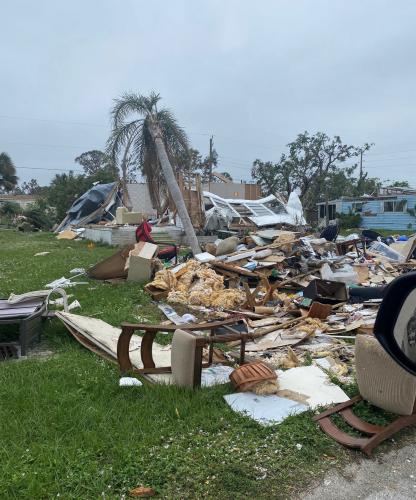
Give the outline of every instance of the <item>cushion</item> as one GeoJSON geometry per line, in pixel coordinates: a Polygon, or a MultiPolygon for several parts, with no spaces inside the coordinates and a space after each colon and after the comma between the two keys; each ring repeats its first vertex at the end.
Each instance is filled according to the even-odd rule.
{"type": "Polygon", "coordinates": [[[172,341],[171,356],[172,379],[174,384],[179,386],[192,388],[194,387],[195,369],[194,370],[195,363],[196,343],[197,339],[196,336],[191,333],[179,329],[174,332],[172,341]]]}
{"type": "Polygon", "coordinates": [[[355,356],[357,381],[360,393],[364,399],[378,407],[390,412],[401,415],[411,415],[414,411],[416,396],[416,377],[409,373],[396,363],[385,351],[376,338],[371,336],[358,334],[356,338],[355,356]]]}

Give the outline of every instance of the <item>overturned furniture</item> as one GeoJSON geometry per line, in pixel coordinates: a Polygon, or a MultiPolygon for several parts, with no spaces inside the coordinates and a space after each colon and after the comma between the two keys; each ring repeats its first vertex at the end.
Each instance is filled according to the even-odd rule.
{"type": "Polygon", "coordinates": [[[209,367],[213,361],[213,355],[214,343],[221,343],[239,340],[241,342],[240,347],[239,364],[245,363],[245,342],[252,339],[252,335],[246,332],[237,330],[237,325],[243,321],[237,318],[231,318],[226,320],[213,322],[185,324],[181,325],[164,325],[134,324],[126,323],[122,324],[122,329],[117,346],[117,357],[121,373],[125,374],[131,372],[144,375],[171,373],[174,384],[184,387],[200,387],[201,383],[202,368],[209,367]],[[156,367],[153,359],[152,350],[153,341],[158,332],[173,332],[171,356],[171,366],[156,367]],[[141,356],[143,368],[138,369],[134,367],[130,359],[130,341],[135,331],[144,331],[141,346],[141,356]],[[208,362],[203,364],[203,350],[205,346],[209,346],[208,362]],[[202,335],[201,331],[209,331],[209,336],[202,335]]]}
{"type": "MultiPolygon", "coordinates": [[[[28,348],[35,340],[40,340],[42,325],[42,320],[46,312],[46,306],[45,297],[33,297],[25,301],[12,303],[7,300],[0,300],[0,326],[5,325],[17,325],[19,339],[16,345],[19,351],[16,357],[25,356],[28,348]]],[[[10,347],[11,343],[9,342],[3,345],[10,347]]],[[[1,348],[2,343],[0,343],[1,348]]]]}
{"type": "Polygon", "coordinates": [[[335,440],[346,447],[360,449],[369,457],[376,446],[402,429],[416,423],[416,375],[406,368],[406,359],[399,357],[405,355],[414,364],[414,352],[416,352],[416,272],[397,278],[389,285],[378,313],[374,329],[375,337],[364,335],[357,335],[355,351],[357,383],[361,394],[314,417],[323,431],[335,440]],[[353,406],[361,400],[365,400],[379,408],[399,416],[387,426],[374,425],[360,419],[352,410],[353,406]],[[342,432],[331,420],[331,415],[340,415],[354,430],[368,436],[358,437],[342,432]],[[384,345],[385,338],[389,338],[396,343],[398,349],[397,358],[389,353],[389,345],[384,345]]]}

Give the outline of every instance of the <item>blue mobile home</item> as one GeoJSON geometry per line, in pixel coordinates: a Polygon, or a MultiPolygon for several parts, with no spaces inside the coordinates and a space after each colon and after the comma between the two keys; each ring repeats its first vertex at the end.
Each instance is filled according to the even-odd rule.
{"type": "Polygon", "coordinates": [[[318,203],[318,219],[320,224],[326,221],[326,206],[328,206],[328,216],[329,220],[335,219],[337,214],[360,214],[361,218],[361,227],[367,229],[388,229],[393,231],[411,229],[416,229],[416,190],[404,189],[397,190],[390,188],[384,188],[384,193],[377,196],[366,196],[355,198],[343,197],[339,199],[330,201],[318,203]]]}

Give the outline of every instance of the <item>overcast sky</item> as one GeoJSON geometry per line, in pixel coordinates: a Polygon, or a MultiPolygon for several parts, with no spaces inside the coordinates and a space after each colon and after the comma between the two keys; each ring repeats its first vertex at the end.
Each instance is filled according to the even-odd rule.
{"type": "Polygon", "coordinates": [[[304,130],[339,134],[344,141],[356,145],[373,141],[376,145],[366,157],[365,166],[370,175],[386,179],[406,179],[416,187],[415,103],[416,99],[416,1],[267,0],[66,0],[2,0],[0,7],[0,151],[7,151],[14,161],[21,181],[37,178],[40,184],[48,183],[56,172],[80,168],[73,159],[84,151],[103,148],[109,132],[109,113],[113,99],[126,91],[146,93],[153,89],[162,95],[164,104],[172,110],[189,135],[192,145],[207,155],[211,133],[220,158],[220,170],[230,172],[234,179],[250,179],[250,167],[255,158],[276,161],[288,143],[304,130]]]}

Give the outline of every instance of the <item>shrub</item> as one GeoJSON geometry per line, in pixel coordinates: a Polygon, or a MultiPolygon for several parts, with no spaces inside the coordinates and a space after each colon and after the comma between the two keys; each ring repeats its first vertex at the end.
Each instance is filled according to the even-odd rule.
{"type": "Polygon", "coordinates": [[[8,202],[10,201],[0,204],[0,214],[2,215],[9,216],[13,216],[22,213],[22,210],[19,204],[14,202],[8,202]]]}
{"type": "Polygon", "coordinates": [[[355,214],[350,211],[350,213],[346,214],[337,214],[338,222],[339,220],[339,225],[341,229],[346,229],[357,228],[361,226],[362,219],[360,214],[355,214]]]}
{"type": "Polygon", "coordinates": [[[29,223],[39,229],[50,230],[53,226],[56,221],[56,214],[54,210],[47,206],[47,204],[42,198],[40,200],[33,204],[28,207],[23,213],[29,223]]]}

